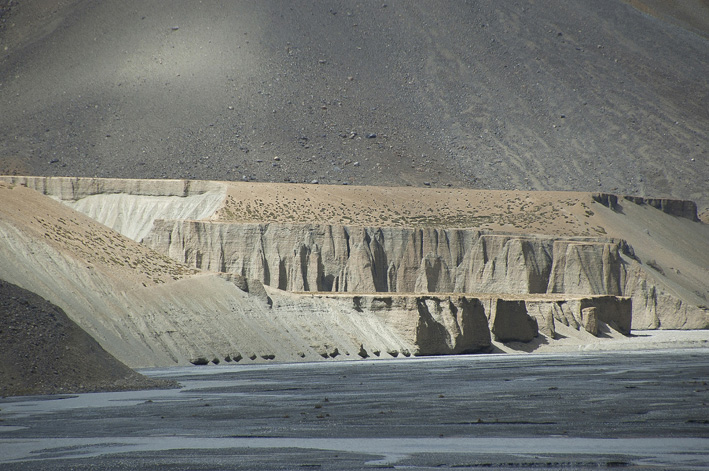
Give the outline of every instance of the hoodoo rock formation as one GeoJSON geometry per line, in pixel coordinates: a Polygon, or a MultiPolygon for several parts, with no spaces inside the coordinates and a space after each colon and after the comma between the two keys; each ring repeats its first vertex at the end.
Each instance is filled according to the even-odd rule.
{"type": "Polygon", "coordinates": [[[706,307],[709,231],[686,211],[692,204],[657,204],[605,195],[430,190],[426,207],[406,189],[371,189],[379,205],[358,213],[359,187],[238,184],[211,182],[112,180],[79,178],[2,177],[0,276],[55,303],[117,358],[132,366],[227,362],[451,354],[490,351],[495,345],[531,342],[541,336],[552,342],[561,328],[592,337],[609,331],[628,335],[632,328],[709,329],[709,311],[706,307]],[[673,230],[683,230],[682,243],[670,244],[673,230]]]}
{"type": "Polygon", "coordinates": [[[197,221],[159,220],[143,242],[148,246],[188,265],[202,270],[234,273],[261,280],[264,284],[290,291],[379,292],[507,293],[522,294],[530,293],[622,294],[626,274],[621,255],[621,242],[605,239],[563,238],[486,233],[477,230],[424,228],[368,228],[344,226],[220,223],[197,221]]]}
{"type": "Polygon", "coordinates": [[[485,233],[478,230],[423,228],[367,228],[343,226],[224,223],[192,221],[163,220],[155,222],[153,230],[143,241],[146,245],[188,265],[203,270],[236,273],[282,290],[297,291],[436,293],[571,294],[633,296],[633,313],[637,328],[705,328],[707,318],[706,309],[689,305],[669,292],[667,287],[649,280],[646,271],[634,258],[634,251],[624,241],[605,238],[577,238],[485,233]]]}

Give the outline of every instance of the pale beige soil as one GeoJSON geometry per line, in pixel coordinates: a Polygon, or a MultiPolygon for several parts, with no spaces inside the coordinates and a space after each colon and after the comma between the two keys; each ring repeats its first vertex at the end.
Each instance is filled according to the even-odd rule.
{"type": "Polygon", "coordinates": [[[229,183],[225,203],[211,220],[220,221],[310,224],[314,223],[376,227],[438,227],[442,228],[461,227],[500,231],[577,236],[602,236],[606,234],[593,217],[595,204],[589,193],[571,192],[550,192],[504,191],[402,187],[346,186],[245,183],[229,183]]]}
{"type": "Polygon", "coordinates": [[[196,272],[127,238],[63,204],[41,196],[36,192],[22,186],[0,182],[0,222],[21,227],[27,236],[50,246],[60,252],[69,253],[87,266],[100,271],[120,283],[127,280],[132,284],[145,285],[155,285],[181,279],[196,272]]]}
{"type": "Polygon", "coordinates": [[[551,339],[542,334],[529,343],[511,342],[505,344],[493,341],[497,351],[507,353],[560,353],[602,351],[640,351],[644,350],[709,348],[709,330],[680,331],[676,330],[634,330],[631,336],[625,336],[605,326],[605,330],[598,338],[587,333],[560,324],[556,326],[557,334],[556,339],[551,339]]]}

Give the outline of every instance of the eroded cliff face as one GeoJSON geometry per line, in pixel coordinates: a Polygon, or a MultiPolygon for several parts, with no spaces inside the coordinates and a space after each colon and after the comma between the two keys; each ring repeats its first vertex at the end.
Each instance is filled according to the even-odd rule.
{"type": "Polygon", "coordinates": [[[381,292],[420,293],[532,293],[621,294],[625,273],[618,242],[611,240],[576,239],[559,240],[551,237],[492,234],[473,230],[455,229],[369,228],[323,225],[241,224],[161,220],[155,222],[154,229],[143,241],[146,245],[190,266],[210,271],[237,273],[248,278],[258,279],[267,285],[290,291],[324,291],[362,293],[381,292]]]}
{"type": "MultiPolygon", "coordinates": [[[[300,204],[311,204],[308,211],[333,211],[317,197],[320,188],[298,188],[292,199],[252,195],[257,189],[251,186],[242,188],[252,205],[239,206],[240,191],[226,183],[175,181],[147,181],[74,178],[2,177],[9,182],[33,188],[150,247],[191,267],[250,279],[281,290],[296,292],[368,293],[552,294],[630,296],[633,304],[633,324],[635,328],[709,328],[709,313],[702,274],[707,272],[702,256],[690,256],[695,264],[665,272],[672,277],[657,276],[648,263],[671,235],[658,230],[669,223],[656,214],[683,224],[696,224],[696,207],[691,202],[596,195],[588,200],[530,203],[532,196],[496,195],[506,200],[502,205],[479,195],[482,207],[498,205],[503,216],[519,205],[532,211],[546,207],[544,215],[499,218],[498,222],[528,224],[536,217],[577,221],[574,225],[589,229],[565,229],[569,235],[545,236],[486,229],[459,229],[447,227],[363,227],[358,225],[231,222],[225,219],[241,217],[262,205],[261,217],[275,211],[292,214],[300,204]],[[627,219],[636,226],[613,232],[614,238],[585,236],[606,232],[597,216],[605,211],[615,219],[604,227],[622,227],[627,219]],[[624,239],[629,229],[635,232],[634,244],[642,250],[643,263],[624,239]],[[655,219],[651,237],[647,227],[636,222],[655,219]]],[[[390,197],[388,214],[417,219],[412,207],[391,203],[399,200],[390,197]]],[[[571,322],[568,314],[558,315],[570,325],[593,331],[594,315],[590,311],[583,321],[571,322]]],[[[663,266],[670,267],[672,258],[657,256],[663,266]]],[[[547,317],[542,317],[538,329],[547,329],[547,317]]],[[[338,189],[340,199],[353,196],[338,189]]],[[[460,211],[474,211],[470,202],[460,211]]],[[[417,305],[410,305],[411,312],[419,312],[417,305]]],[[[496,220],[492,212],[484,218],[496,220]]]]}
{"type": "Polygon", "coordinates": [[[158,220],[143,243],[192,267],[211,271],[235,273],[283,290],[298,292],[492,293],[632,296],[635,328],[705,328],[709,326],[709,313],[702,307],[686,302],[658,279],[648,276],[647,269],[634,259],[632,248],[620,240],[597,238],[550,237],[492,233],[462,229],[412,228],[368,228],[330,225],[253,224],[216,223],[196,221],[158,220]]]}
{"type": "Polygon", "coordinates": [[[368,311],[384,317],[390,327],[413,341],[414,350],[410,352],[416,355],[434,355],[472,353],[488,350],[491,346],[491,336],[484,306],[479,299],[453,296],[382,296],[368,295],[353,297],[353,307],[358,311],[368,311]]]}
{"type": "MultiPolygon", "coordinates": [[[[367,358],[393,358],[403,356],[488,352],[493,346],[493,339],[508,342],[526,342],[538,335],[538,323],[548,338],[554,339],[558,321],[581,326],[583,301],[602,310],[604,297],[580,297],[574,301],[553,297],[519,297],[515,299],[453,295],[404,295],[298,294],[263,286],[259,281],[228,274],[190,274],[150,284],[147,278],[125,274],[117,278],[112,262],[97,259],[90,263],[71,245],[50,244],[8,220],[0,221],[0,271],[4,278],[35,292],[57,304],[108,351],[129,366],[143,367],[232,362],[297,361],[367,358]]],[[[625,317],[630,318],[629,303],[625,303],[625,317]]]]}
{"type": "MultiPolygon", "coordinates": [[[[263,285],[259,280],[228,273],[199,273],[96,222],[82,214],[23,187],[0,184],[0,277],[34,292],[57,305],[113,355],[130,366],[142,367],[211,362],[289,361],[467,353],[489,351],[495,338],[507,341],[527,341],[538,334],[537,312],[552,312],[548,305],[569,302],[557,297],[535,299],[537,311],[531,311],[524,296],[513,299],[459,295],[298,294],[263,285]]],[[[557,317],[543,319],[548,336],[554,339],[557,317]]],[[[569,316],[579,322],[580,310],[571,308],[569,316]]],[[[588,301],[601,310],[595,296],[588,301]]],[[[301,282],[310,275],[301,272],[301,282]]]]}
{"type": "Polygon", "coordinates": [[[30,188],[59,201],[120,233],[129,238],[139,242],[149,233],[156,219],[196,220],[208,218],[222,205],[226,191],[226,186],[217,182],[178,180],[136,180],[71,177],[54,178],[17,176],[18,177],[0,177],[0,181],[5,181],[30,188]]]}
{"type": "Polygon", "coordinates": [[[355,295],[318,293],[310,297],[337,304],[340,309],[351,310],[350,316],[373,315],[387,327],[381,332],[395,332],[399,337],[400,348],[385,350],[384,343],[367,341],[362,344],[358,353],[361,357],[379,356],[385,353],[389,356],[430,355],[439,355],[486,352],[494,348],[493,340],[504,343],[527,343],[538,337],[540,333],[552,341],[557,338],[557,325],[562,324],[578,331],[584,330],[594,336],[609,328],[623,335],[631,334],[632,303],[628,297],[610,296],[509,295],[503,297],[488,295],[453,295],[377,294],[355,295]]]}
{"type": "Polygon", "coordinates": [[[633,329],[709,329],[709,308],[689,302],[676,294],[672,288],[659,280],[651,272],[635,262],[630,265],[623,292],[632,299],[633,307],[633,329]]]}

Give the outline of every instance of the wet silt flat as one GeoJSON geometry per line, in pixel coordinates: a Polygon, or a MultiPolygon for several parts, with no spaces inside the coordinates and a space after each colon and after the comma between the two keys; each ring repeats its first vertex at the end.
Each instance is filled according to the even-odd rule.
{"type": "Polygon", "coordinates": [[[3,469],[133,469],[138,468],[187,469],[358,469],[383,466],[402,466],[414,469],[445,468],[527,469],[592,468],[615,465],[654,466],[676,469],[701,469],[709,460],[709,385],[709,349],[658,351],[537,355],[487,355],[348,362],[200,367],[148,370],[147,375],[178,380],[184,387],[180,390],[85,394],[73,396],[7,398],[0,402],[0,463],[3,469]]]}

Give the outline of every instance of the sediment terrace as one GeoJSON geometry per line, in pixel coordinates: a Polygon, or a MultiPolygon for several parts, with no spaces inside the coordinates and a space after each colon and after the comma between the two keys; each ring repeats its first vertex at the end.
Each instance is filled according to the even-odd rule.
{"type": "Polygon", "coordinates": [[[444,354],[505,350],[511,346],[527,352],[571,335],[586,343],[628,334],[633,328],[708,329],[709,230],[696,219],[696,205],[680,202],[576,193],[494,192],[434,189],[339,187],[313,185],[27,177],[2,177],[0,268],[5,279],[55,302],[109,351],[131,366],[158,366],[191,362],[297,360],[444,354]]]}

